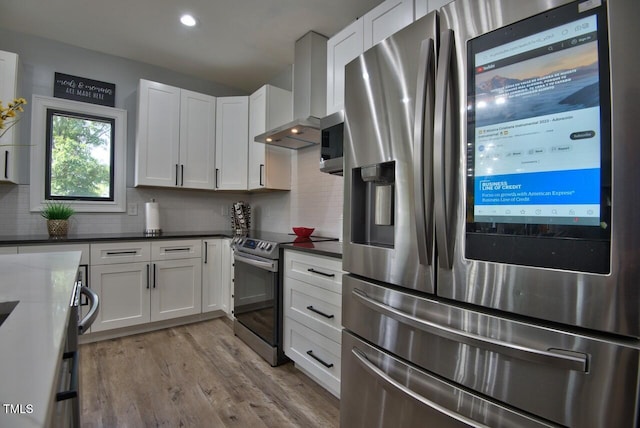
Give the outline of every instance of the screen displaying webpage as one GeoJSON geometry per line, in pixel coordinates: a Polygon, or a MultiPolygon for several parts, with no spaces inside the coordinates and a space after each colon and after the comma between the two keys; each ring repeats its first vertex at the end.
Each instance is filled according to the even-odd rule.
{"type": "Polygon", "coordinates": [[[546,224],[596,226],[600,225],[601,148],[597,17],[593,15],[475,54],[474,59],[475,91],[473,99],[475,114],[473,161],[474,221],[479,222],[546,224]]]}

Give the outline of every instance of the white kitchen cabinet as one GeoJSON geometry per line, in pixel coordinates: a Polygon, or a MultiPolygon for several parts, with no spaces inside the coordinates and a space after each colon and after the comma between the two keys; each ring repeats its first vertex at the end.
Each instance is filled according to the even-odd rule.
{"type": "Polygon", "coordinates": [[[216,116],[215,175],[216,190],[247,190],[248,186],[247,172],[248,168],[248,142],[249,96],[237,96],[235,97],[217,97],[216,116]]]}
{"type": "Polygon", "coordinates": [[[414,18],[414,0],[387,0],[382,3],[364,15],[364,29],[363,42],[365,51],[386,38],[413,22],[414,18]]]}
{"type": "Polygon", "coordinates": [[[215,238],[202,240],[203,250],[204,253],[202,259],[203,268],[202,269],[202,312],[209,312],[223,309],[223,304],[222,291],[223,287],[222,244],[223,239],[215,238]]]}
{"type": "Polygon", "coordinates": [[[171,241],[157,241],[151,242],[151,263],[153,274],[151,290],[151,307],[150,318],[152,322],[201,313],[202,307],[201,303],[202,283],[201,240],[173,240],[171,241]]]}
{"type": "Polygon", "coordinates": [[[415,18],[416,20],[424,16],[431,11],[436,10],[453,0],[415,0],[415,18]]]}
{"type": "Polygon", "coordinates": [[[130,242],[119,242],[92,244],[90,248],[91,252],[90,280],[91,288],[99,295],[100,307],[98,315],[91,328],[92,333],[96,332],[148,323],[150,319],[150,296],[153,277],[152,272],[150,243],[145,241],[134,241],[130,242]]]}
{"type": "Polygon", "coordinates": [[[291,188],[290,180],[291,174],[291,150],[285,148],[254,142],[255,137],[269,130],[282,125],[292,120],[292,92],[270,85],[264,85],[249,97],[249,149],[248,190],[272,189],[287,190],[291,188]]]}
{"type": "Polygon", "coordinates": [[[363,52],[364,44],[364,19],[360,18],[353,22],[330,38],[327,43],[327,115],[340,111],[344,108],[344,80],[345,76],[344,69],[346,64],[357,57],[363,52]]]}
{"type": "Polygon", "coordinates": [[[202,241],[203,250],[202,265],[202,313],[219,310],[224,311],[228,316],[232,316],[233,305],[232,282],[233,278],[232,265],[232,251],[230,245],[230,240],[225,238],[210,238],[202,241]]]}
{"type": "Polygon", "coordinates": [[[136,147],[135,185],[145,185],[169,187],[175,187],[177,183],[177,169],[175,165],[179,165],[180,109],[180,89],[175,87],[142,79],[139,81],[136,147]]]}
{"type": "MultiPolygon", "coordinates": [[[[22,160],[26,154],[27,146],[20,145],[19,136],[19,132],[20,122],[10,127],[0,130],[0,133],[5,132],[0,139],[0,182],[5,182],[18,183],[20,179],[20,168],[22,160]]],[[[14,53],[4,51],[0,51],[0,99],[5,107],[15,99],[20,96],[17,92],[18,88],[18,72],[19,62],[18,55],[14,53]]]]}
{"type": "Polygon", "coordinates": [[[342,272],[340,259],[288,250],[286,250],[284,256],[283,286],[284,290],[284,324],[283,329],[285,354],[300,368],[312,376],[315,380],[338,398],[340,394],[341,340],[342,272]]]}
{"type": "Polygon", "coordinates": [[[198,314],[202,312],[201,297],[202,266],[200,257],[199,258],[183,259],[152,261],[153,271],[153,280],[151,292],[151,307],[150,318],[151,322],[198,314]]]}
{"type": "Polygon", "coordinates": [[[180,176],[179,182],[182,187],[194,189],[213,189],[215,184],[214,179],[215,151],[215,117],[216,101],[215,97],[182,89],[180,107],[180,142],[179,146],[180,176]]]}
{"type": "Polygon", "coordinates": [[[162,240],[153,242],[139,241],[91,244],[91,281],[92,287],[100,297],[100,312],[92,327],[92,332],[137,325],[200,313],[202,308],[201,301],[202,273],[200,240],[162,240]]]}
{"type": "Polygon", "coordinates": [[[91,328],[91,333],[149,323],[151,309],[150,305],[151,283],[152,279],[151,264],[147,262],[112,264],[92,265],[90,269],[91,287],[98,295],[100,300],[100,308],[97,316],[91,328]]]}
{"type": "Polygon", "coordinates": [[[136,153],[135,185],[146,185],[168,187],[180,187],[200,189],[214,189],[215,125],[216,97],[185,90],[160,83],[141,79],[139,83],[136,153]]]}
{"type": "Polygon", "coordinates": [[[234,299],[234,267],[233,250],[231,246],[231,239],[223,239],[222,242],[222,294],[221,298],[222,304],[222,309],[226,312],[228,317],[233,319],[234,299]]]}

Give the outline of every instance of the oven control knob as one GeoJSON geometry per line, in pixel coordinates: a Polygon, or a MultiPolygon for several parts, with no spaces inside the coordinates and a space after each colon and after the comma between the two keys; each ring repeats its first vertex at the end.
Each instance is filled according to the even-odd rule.
{"type": "Polygon", "coordinates": [[[261,249],[264,249],[265,248],[267,244],[264,242],[262,242],[260,246],[261,249]]]}
{"type": "Polygon", "coordinates": [[[272,248],[272,244],[267,244],[265,249],[268,251],[272,248]]]}

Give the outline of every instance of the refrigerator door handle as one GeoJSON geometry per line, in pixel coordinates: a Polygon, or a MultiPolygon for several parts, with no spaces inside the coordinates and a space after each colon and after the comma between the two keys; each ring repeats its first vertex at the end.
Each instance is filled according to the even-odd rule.
{"type": "Polygon", "coordinates": [[[456,175],[454,164],[457,142],[455,137],[455,129],[454,120],[458,112],[455,106],[455,81],[453,75],[455,71],[453,54],[455,49],[454,42],[454,34],[452,30],[446,30],[441,33],[436,82],[434,132],[434,149],[433,164],[434,186],[434,211],[436,226],[436,240],[440,267],[448,270],[452,269],[453,249],[453,223],[455,188],[454,184],[456,175]],[[447,117],[452,125],[452,130],[447,130],[447,117]]]}
{"type": "Polygon", "coordinates": [[[371,298],[363,290],[355,289],[351,292],[355,299],[364,305],[404,324],[409,325],[424,332],[443,338],[522,360],[540,364],[544,364],[558,368],[583,372],[587,372],[587,355],[576,352],[555,349],[545,351],[502,341],[488,337],[482,336],[459,330],[422,319],[416,317],[371,298]]]}
{"type": "Polygon", "coordinates": [[[432,192],[433,186],[431,169],[425,172],[425,166],[432,164],[431,154],[433,150],[433,120],[435,65],[434,40],[426,39],[421,42],[418,76],[415,101],[413,150],[415,216],[419,263],[424,266],[431,265],[432,256],[431,245],[433,241],[431,209],[432,205],[432,192]]]}
{"type": "Polygon", "coordinates": [[[409,396],[423,404],[437,411],[446,415],[451,418],[473,427],[483,427],[488,428],[488,426],[479,423],[444,407],[428,399],[412,390],[394,379],[369,360],[364,352],[354,347],[351,352],[360,366],[371,375],[374,376],[389,386],[409,396]]]}

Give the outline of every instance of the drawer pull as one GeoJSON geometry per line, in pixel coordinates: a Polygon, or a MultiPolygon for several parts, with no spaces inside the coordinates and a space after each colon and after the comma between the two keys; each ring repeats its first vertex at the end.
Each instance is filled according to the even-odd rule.
{"type": "Polygon", "coordinates": [[[313,273],[332,278],[335,277],[335,274],[331,273],[331,274],[316,270],[312,268],[308,268],[307,271],[313,273]]]}
{"type": "Polygon", "coordinates": [[[106,252],[107,257],[108,256],[119,255],[133,255],[137,254],[137,251],[135,250],[129,250],[125,251],[110,251],[106,252]]]}
{"type": "Polygon", "coordinates": [[[177,252],[190,251],[190,247],[182,247],[180,248],[168,248],[163,251],[167,252],[177,252]]]}
{"type": "Polygon", "coordinates": [[[307,309],[326,318],[330,319],[334,318],[334,315],[329,315],[320,311],[316,309],[313,306],[309,305],[311,306],[307,306],[307,309]]]}
{"type": "Polygon", "coordinates": [[[312,350],[310,350],[306,352],[307,354],[320,363],[327,368],[331,368],[335,365],[332,363],[327,363],[318,357],[314,355],[312,350]]]}

